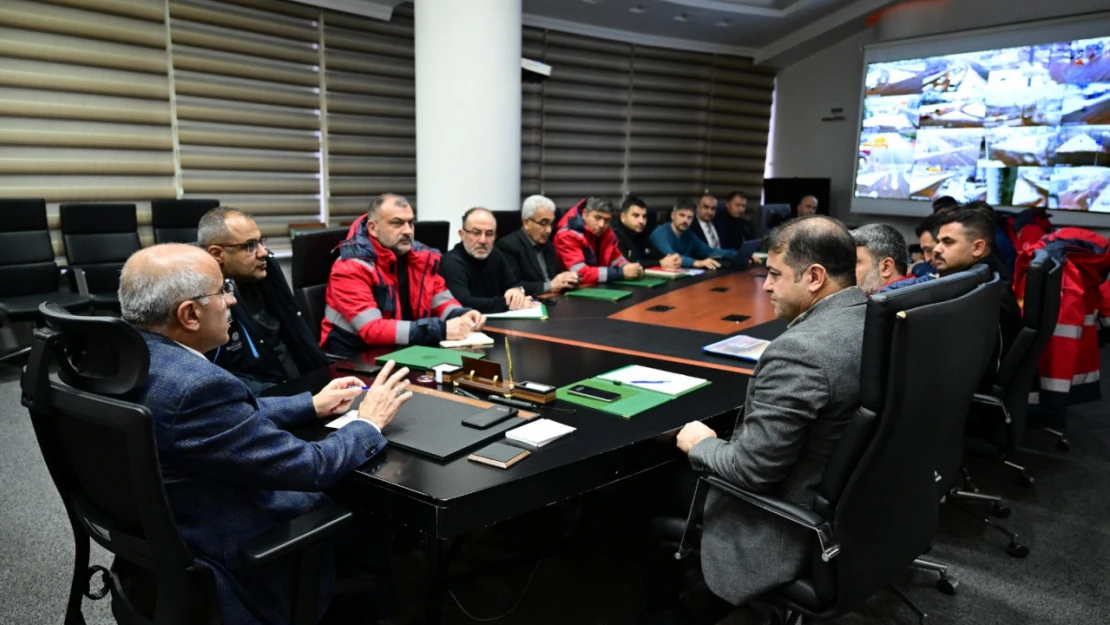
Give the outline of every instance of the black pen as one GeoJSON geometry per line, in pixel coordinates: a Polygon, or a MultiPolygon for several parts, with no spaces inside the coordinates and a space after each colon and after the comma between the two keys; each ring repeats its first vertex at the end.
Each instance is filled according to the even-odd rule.
{"type": "Polygon", "coordinates": [[[454,389],[454,393],[464,397],[476,400],[480,400],[478,397],[467,391],[461,388],[457,387],[454,389]]]}
{"type": "Polygon", "coordinates": [[[489,395],[488,400],[494,402],[526,409],[539,410],[544,410],[542,409],[557,411],[575,415],[577,410],[560,408],[544,405],[536,404],[510,398],[506,398],[496,395],[489,395]]]}

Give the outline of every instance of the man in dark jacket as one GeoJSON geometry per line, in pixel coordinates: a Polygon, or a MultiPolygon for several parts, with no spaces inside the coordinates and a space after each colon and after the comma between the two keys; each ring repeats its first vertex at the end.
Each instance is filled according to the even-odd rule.
{"type": "Polygon", "coordinates": [[[630,262],[639,263],[645,267],[654,267],[659,266],[670,269],[678,269],[681,265],[681,259],[676,253],[665,257],[652,247],[649,238],[645,232],[647,221],[647,207],[643,200],[635,196],[628,196],[622,204],[618,218],[612,222],[611,228],[617,238],[619,250],[630,262]]]}
{"type": "MultiPolygon", "coordinates": [[[[746,217],[747,210],[747,197],[738,191],[733,191],[727,197],[724,211],[718,210],[714,219],[716,230],[720,237],[720,247],[727,249],[734,249],[739,250],[743,243],[751,238],[752,225],[746,217]]],[[[699,234],[695,230],[695,235],[699,234]]]]}
{"type": "Polygon", "coordinates": [[[522,205],[522,225],[519,230],[497,241],[496,248],[503,253],[512,273],[524,288],[527,295],[534,296],[552,292],[560,292],[574,288],[578,282],[578,274],[568,271],[560,271],[560,264],[554,247],[550,239],[556,223],[554,203],[548,198],[537,194],[525,199],[522,205]]]}
{"type": "Polygon", "coordinates": [[[207,354],[208,358],[243,381],[254,392],[326,366],[328,362],[315,337],[302,315],[277,261],[272,258],[265,246],[266,241],[254,220],[248,215],[234,208],[218,207],[205,214],[198,225],[198,242],[219,264],[225,278],[232,281],[238,305],[231,309],[232,320],[228,342],[207,354]]]}
{"type": "Polygon", "coordinates": [[[1002,343],[1000,357],[1005,354],[1022,327],[1021,312],[1012,288],[1012,272],[994,252],[994,237],[995,225],[989,216],[976,209],[961,209],[941,216],[936,246],[933,251],[933,263],[941,276],[949,275],[978,264],[985,264],[1001,276],[1002,286],[1000,324],[1002,343]]]}
{"type": "Polygon", "coordinates": [[[495,217],[488,209],[477,207],[466,210],[462,219],[463,225],[459,232],[461,242],[444,255],[440,270],[448,289],[462,305],[485,314],[498,313],[525,308],[536,304],[526,294],[523,286],[513,274],[502,253],[494,248],[497,223],[495,217]]]}

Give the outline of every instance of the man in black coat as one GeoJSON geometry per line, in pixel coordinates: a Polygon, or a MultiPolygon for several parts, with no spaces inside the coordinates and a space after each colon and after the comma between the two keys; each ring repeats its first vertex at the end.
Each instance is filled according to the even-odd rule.
{"type": "Polygon", "coordinates": [[[198,244],[219,262],[225,280],[231,280],[237,302],[230,310],[232,319],[227,343],[205,355],[209,359],[243,381],[255,393],[290,379],[327,366],[328,361],[319,345],[318,329],[310,329],[299,309],[279,264],[265,247],[266,241],[255,222],[249,215],[231,207],[217,207],[204,215],[198,225],[198,244]]]}
{"type": "Polygon", "coordinates": [[[616,236],[621,253],[631,262],[640,264],[647,268],[660,266],[671,269],[681,268],[681,258],[676,253],[663,257],[651,245],[646,228],[648,211],[645,201],[635,196],[629,196],[623,201],[618,219],[612,221],[611,228],[616,236]]]}
{"type": "Polygon", "coordinates": [[[523,286],[513,274],[503,254],[493,246],[496,238],[496,219],[490,211],[476,206],[464,212],[460,234],[461,242],[443,256],[440,271],[451,294],[465,307],[474,309],[484,314],[491,314],[526,308],[537,304],[528,296],[523,286]]]}
{"type": "Polygon", "coordinates": [[[556,222],[554,202],[543,196],[535,195],[527,198],[522,205],[522,228],[497,241],[495,248],[503,254],[512,274],[524,288],[527,295],[534,296],[552,292],[560,292],[575,288],[578,282],[577,273],[562,270],[555,250],[550,240],[556,222]]]}

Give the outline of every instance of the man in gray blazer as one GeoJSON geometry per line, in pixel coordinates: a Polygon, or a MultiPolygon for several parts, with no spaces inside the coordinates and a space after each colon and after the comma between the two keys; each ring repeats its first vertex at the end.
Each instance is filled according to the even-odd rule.
{"type": "MultiPolygon", "coordinates": [[[[789,323],[788,329],[763,352],[748,387],[744,411],[729,442],[718,438],[713,430],[700,422],[689,423],[678,433],[677,446],[688,455],[694,470],[709,472],[745,489],[768,493],[811,507],[828,460],[844,431],[850,414],[858,407],[861,352],[867,298],[855,284],[855,246],[848,230],[839,221],[819,215],[792,220],[770,234],[764,290],[770,293],[776,316],[789,323]]],[[[702,568],[709,589],[734,605],[743,604],[799,576],[805,569],[812,540],[807,530],[712,490],[705,502],[701,548],[702,568]]]]}

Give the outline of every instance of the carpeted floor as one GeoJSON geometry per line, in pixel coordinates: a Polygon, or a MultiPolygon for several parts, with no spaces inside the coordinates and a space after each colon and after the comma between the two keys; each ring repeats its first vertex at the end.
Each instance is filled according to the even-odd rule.
{"type": "MultiPolygon", "coordinates": [[[[1028,451],[1019,458],[1037,479],[1030,490],[1016,485],[1011,473],[994,464],[971,463],[981,489],[1006,496],[1015,513],[1002,523],[1019,533],[1032,552],[1022,561],[1005,553],[1006,538],[953,509],[942,509],[941,531],[929,557],[949,564],[961,587],[954,598],[934,591],[935,575],[908,572],[900,583],[936,624],[1014,625],[1099,624],[1110,622],[1110,585],[1105,581],[1106,559],[1110,554],[1110,399],[1073,409],[1069,416],[1070,453],[1056,452],[1051,439],[1037,431],[1027,435],[1028,451]]],[[[459,549],[458,566],[487,561],[491,554],[515,551],[530,545],[550,544],[563,536],[575,547],[561,555],[488,570],[450,583],[452,594],[443,604],[446,623],[472,623],[455,604],[456,599],[475,618],[497,617],[516,603],[524,586],[528,589],[512,614],[498,622],[509,624],[631,625],[636,622],[641,600],[636,543],[625,529],[627,510],[614,505],[615,493],[601,493],[493,529],[459,549]]],[[[51,625],[61,624],[71,567],[72,538],[63,509],[42,462],[25,410],[19,403],[18,371],[0,364],[0,624],[51,625]]],[[[853,625],[916,623],[914,615],[888,593],[880,593],[857,613],[838,621],[853,625]]],[[[398,595],[411,601],[410,610],[419,613],[419,553],[418,549],[394,561],[398,595]]],[[[87,625],[112,624],[108,601],[84,602],[87,625]]],[[[94,547],[93,562],[108,565],[109,557],[94,547]]],[[[1103,395],[1110,398],[1110,378],[1104,364],[1103,395]]]]}

